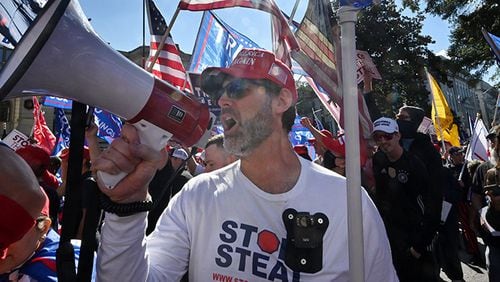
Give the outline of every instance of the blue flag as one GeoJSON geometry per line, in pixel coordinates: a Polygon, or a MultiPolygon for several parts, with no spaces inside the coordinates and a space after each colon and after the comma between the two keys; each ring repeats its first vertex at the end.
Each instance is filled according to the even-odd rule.
{"type": "Polygon", "coordinates": [[[358,8],[364,8],[370,6],[374,4],[379,4],[380,2],[381,1],[373,0],[340,0],[340,6],[352,6],[358,8]]]}
{"type": "Polygon", "coordinates": [[[69,148],[71,131],[70,125],[68,120],[62,108],[55,108],[55,118],[54,116],[55,124],[54,128],[56,139],[56,144],[53,151],[52,155],[57,155],[65,148],[69,148]]]}
{"type": "Polygon", "coordinates": [[[482,32],[484,37],[489,45],[497,60],[497,64],[498,62],[500,65],[500,37],[494,35],[488,32],[483,28],[482,27],[482,32]]]}
{"type": "Polygon", "coordinates": [[[231,64],[232,60],[242,48],[260,48],[257,44],[245,36],[235,30],[216,17],[212,12],[205,12],[201,22],[199,31],[193,52],[191,63],[189,70],[190,72],[201,73],[207,66],[223,67],[227,67],[231,64]]]}
{"type": "MultiPolygon", "coordinates": [[[[122,126],[122,122],[120,118],[106,111],[96,108],[94,111],[94,120],[98,128],[98,132],[97,136],[105,140],[106,142],[111,143],[114,139],[120,135],[121,130],[122,126]]],[[[43,104],[46,106],[50,106],[62,109],[72,109],[72,100],[56,97],[46,96],[43,104]]],[[[56,137],[58,136],[56,133],[56,137]]]]}
{"type": "Polygon", "coordinates": [[[94,121],[98,128],[97,136],[103,139],[107,142],[110,143],[116,138],[120,135],[121,130],[122,126],[122,121],[116,116],[104,110],[99,109],[95,107],[94,114],[94,121]]]}
{"type": "Polygon", "coordinates": [[[301,117],[297,115],[293,124],[292,129],[289,134],[289,139],[292,144],[292,146],[299,145],[305,145],[308,149],[309,154],[312,159],[315,159],[315,151],[313,145],[309,143],[308,139],[314,138],[314,137],[311,132],[307,128],[302,125],[300,121],[301,117]]]}

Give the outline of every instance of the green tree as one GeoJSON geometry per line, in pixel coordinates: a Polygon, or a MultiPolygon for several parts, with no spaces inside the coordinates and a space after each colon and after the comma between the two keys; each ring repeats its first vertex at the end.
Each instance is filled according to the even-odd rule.
{"type": "Polygon", "coordinates": [[[403,16],[394,1],[389,0],[380,5],[372,7],[360,13],[356,30],[356,39],[357,49],[366,51],[370,54],[382,77],[381,81],[374,81],[374,92],[376,103],[383,115],[393,116],[395,110],[403,104],[415,105],[430,109],[428,101],[428,92],[425,87],[426,81],[424,66],[435,65],[438,69],[442,62],[429,51],[427,45],[433,42],[429,36],[423,36],[421,32],[424,18],[423,12],[417,12],[415,17],[403,16]]]}
{"type": "MultiPolygon", "coordinates": [[[[444,0],[403,0],[403,5],[415,11],[423,10],[425,12],[440,16],[444,19],[449,21],[452,25],[450,40],[451,44],[448,50],[448,54],[456,65],[457,69],[463,69],[474,73],[474,78],[478,78],[485,74],[489,68],[495,65],[495,58],[491,51],[482,34],[481,29],[484,28],[490,33],[500,36],[500,5],[498,0],[478,0],[474,1],[466,0],[456,0],[452,1],[444,0]]],[[[500,85],[500,77],[499,68],[496,68],[496,82],[500,85]]]]}

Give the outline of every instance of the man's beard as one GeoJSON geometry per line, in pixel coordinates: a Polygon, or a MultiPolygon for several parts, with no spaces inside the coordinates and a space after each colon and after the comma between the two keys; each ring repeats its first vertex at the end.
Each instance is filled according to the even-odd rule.
{"type": "Polygon", "coordinates": [[[273,130],[272,123],[272,116],[271,99],[269,96],[266,102],[256,114],[254,117],[249,120],[240,122],[238,131],[233,133],[230,135],[224,135],[224,148],[229,152],[239,157],[243,157],[247,156],[267,138],[272,134],[273,130]]]}

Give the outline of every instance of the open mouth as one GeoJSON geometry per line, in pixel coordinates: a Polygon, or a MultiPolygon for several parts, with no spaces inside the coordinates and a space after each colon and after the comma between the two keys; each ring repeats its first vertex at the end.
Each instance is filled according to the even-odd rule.
{"type": "Polygon", "coordinates": [[[237,123],[233,118],[229,117],[223,120],[223,125],[224,131],[228,131],[236,125],[237,123]]]}

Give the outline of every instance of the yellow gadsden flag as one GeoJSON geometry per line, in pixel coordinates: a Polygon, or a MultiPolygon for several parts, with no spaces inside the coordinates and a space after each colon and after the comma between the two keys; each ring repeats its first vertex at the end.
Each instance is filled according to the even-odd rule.
{"type": "Polygon", "coordinates": [[[454,146],[460,146],[460,140],[458,130],[458,126],[453,122],[454,120],[453,115],[449,107],[445,97],[436,80],[432,76],[428,71],[427,75],[431,90],[433,106],[431,115],[437,136],[440,141],[444,139],[444,141],[448,142],[454,146]]]}

